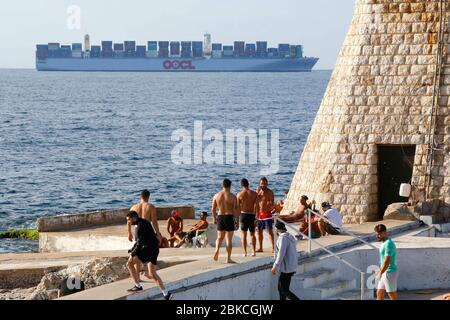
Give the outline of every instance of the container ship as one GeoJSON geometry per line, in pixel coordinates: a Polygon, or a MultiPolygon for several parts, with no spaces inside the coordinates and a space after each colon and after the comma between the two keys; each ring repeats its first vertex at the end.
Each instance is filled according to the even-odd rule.
{"type": "Polygon", "coordinates": [[[70,45],[63,45],[59,43],[37,44],[36,49],[36,70],[41,71],[79,71],[156,72],[310,72],[320,58],[303,56],[303,45],[280,44],[276,47],[268,47],[268,41],[257,41],[253,43],[246,43],[242,41],[235,41],[233,45],[222,45],[222,43],[212,43],[210,34],[205,34],[203,41],[148,41],[147,45],[137,45],[135,41],[125,41],[121,43],[113,43],[113,41],[102,41],[100,45],[91,45],[89,34],[84,37],[84,51],[82,43],[74,43],[70,45]]]}

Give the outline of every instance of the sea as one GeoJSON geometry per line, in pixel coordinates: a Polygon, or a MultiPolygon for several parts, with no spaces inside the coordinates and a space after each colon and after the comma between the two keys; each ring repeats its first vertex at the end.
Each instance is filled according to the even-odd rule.
{"type": "MultiPolygon", "coordinates": [[[[139,201],[139,194],[142,189],[150,189],[152,202],[158,206],[177,205],[193,205],[199,211],[211,211],[211,201],[214,194],[220,190],[223,179],[228,178],[233,182],[232,190],[238,193],[240,178],[248,178],[251,188],[256,188],[260,177],[266,175],[277,199],[282,199],[292,180],[303,148],[331,75],[331,71],[314,71],[310,73],[130,73],[40,72],[24,69],[0,69],[0,231],[16,228],[34,228],[37,218],[105,209],[128,207],[139,201]],[[226,137],[229,130],[256,134],[257,146],[254,139],[245,139],[245,148],[240,148],[226,137]]],[[[32,252],[38,249],[37,242],[28,240],[0,239],[0,252],[32,252]]]]}

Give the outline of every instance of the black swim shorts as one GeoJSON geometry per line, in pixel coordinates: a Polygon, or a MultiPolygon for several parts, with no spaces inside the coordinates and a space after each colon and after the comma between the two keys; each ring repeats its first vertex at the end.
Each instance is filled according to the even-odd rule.
{"type": "Polygon", "coordinates": [[[232,215],[218,215],[217,222],[217,230],[220,231],[226,231],[228,232],[235,231],[235,225],[234,216],[232,215]]]}
{"type": "Polygon", "coordinates": [[[252,233],[255,232],[255,227],[256,215],[253,213],[242,213],[240,217],[240,226],[241,230],[246,232],[249,231],[252,233]]]}

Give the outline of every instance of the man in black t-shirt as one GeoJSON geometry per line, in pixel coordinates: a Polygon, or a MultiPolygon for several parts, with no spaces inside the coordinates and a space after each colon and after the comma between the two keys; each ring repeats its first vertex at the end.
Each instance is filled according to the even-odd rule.
{"type": "Polygon", "coordinates": [[[137,267],[139,263],[147,264],[148,270],[145,275],[148,278],[154,280],[161,290],[166,300],[170,300],[172,296],[170,292],[166,291],[162,280],[156,272],[157,258],[159,254],[159,242],[155,232],[150,222],[139,217],[138,213],[134,211],[130,211],[127,215],[127,222],[132,225],[136,225],[135,234],[135,239],[136,241],[133,247],[129,250],[130,256],[127,263],[127,267],[134,282],[135,286],[127,291],[133,293],[143,291],[143,289],[140,283],[140,276],[137,267]]]}

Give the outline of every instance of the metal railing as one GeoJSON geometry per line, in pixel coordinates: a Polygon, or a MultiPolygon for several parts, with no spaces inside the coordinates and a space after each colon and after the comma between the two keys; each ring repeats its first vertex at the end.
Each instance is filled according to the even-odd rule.
{"type": "Polygon", "coordinates": [[[290,223],[285,222],[276,215],[274,215],[274,221],[280,220],[287,227],[293,229],[296,235],[300,235],[308,239],[308,253],[311,254],[311,245],[313,241],[316,244],[323,250],[343,263],[360,274],[360,299],[364,301],[365,295],[365,282],[366,276],[365,272],[361,270],[333,252],[316,240],[311,238],[311,214],[309,211],[308,216],[308,236],[302,232],[298,230],[296,226],[290,223]]]}

